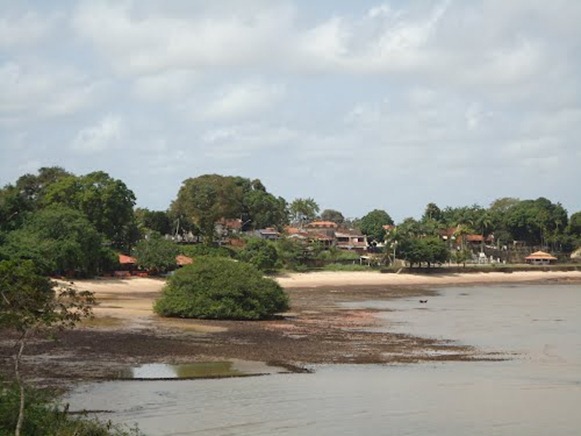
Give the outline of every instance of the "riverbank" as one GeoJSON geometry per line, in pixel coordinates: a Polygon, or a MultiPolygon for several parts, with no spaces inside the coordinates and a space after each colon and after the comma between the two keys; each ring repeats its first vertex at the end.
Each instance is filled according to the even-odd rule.
{"type": "MultiPolygon", "coordinates": [[[[581,282],[581,272],[545,272],[469,274],[426,276],[395,274],[381,274],[377,272],[333,272],[293,273],[276,278],[290,296],[291,310],[278,318],[264,321],[227,321],[172,319],[160,318],[152,310],[153,303],[160,293],[165,282],[161,279],[141,278],[76,281],[77,288],[93,291],[98,301],[94,319],[86,322],[78,329],[62,333],[57,341],[37,338],[26,350],[25,365],[27,377],[58,384],[78,380],[115,378],[129,366],[151,363],[182,363],[239,360],[268,363],[292,369],[325,363],[363,363],[390,364],[429,361],[459,361],[503,359],[507,357],[483,352],[475,348],[446,341],[389,332],[389,321],[376,316],[376,310],[353,309],[355,303],[370,300],[378,301],[403,298],[417,304],[418,311],[427,307],[418,300],[427,300],[437,293],[437,286],[467,285],[486,283],[564,282],[581,282]]],[[[10,341],[5,336],[0,342],[3,367],[10,369],[10,341]]]]}

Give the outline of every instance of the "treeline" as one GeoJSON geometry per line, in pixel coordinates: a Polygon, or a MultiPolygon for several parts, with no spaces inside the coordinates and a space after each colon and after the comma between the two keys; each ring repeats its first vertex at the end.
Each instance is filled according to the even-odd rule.
{"type": "MultiPolygon", "coordinates": [[[[115,268],[118,253],[149,253],[150,258],[165,249],[166,260],[179,251],[168,246],[160,235],[191,235],[209,247],[222,236],[217,234],[216,224],[221,221],[237,219],[242,232],[272,227],[281,231],[288,225],[301,227],[316,219],[336,222],[341,227],[363,232],[370,242],[385,243],[385,253],[411,261],[420,248],[434,253],[434,259],[444,256],[440,245],[433,243],[451,228],[458,239],[467,234],[477,234],[488,240],[493,235],[494,245],[503,246],[518,241],[527,246],[542,246],[554,251],[568,253],[581,245],[581,211],[569,215],[562,205],[543,198],[524,200],[509,198],[498,199],[487,208],[478,205],[440,208],[434,202],[427,205],[420,219],[408,218],[396,224],[385,210],[375,209],[360,218],[348,219],[338,210],[330,209],[321,211],[316,201],[310,198],[298,198],[289,202],[268,192],[261,180],[219,175],[205,175],[185,180],[167,211],[155,211],[136,207],[135,193],[120,180],[100,171],[78,176],[58,167],[42,168],[35,174],[27,174],[0,189],[0,260],[31,259],[45,273],[88,275],[115,268]],[[147,235],[148,244],[142,243],[147,235]]],[[[293,262],[312,255],[334,256],[315,247],[307,251],[288,242],[281,242],[278,259],[290,258],[293,262]]],[[[244,257],[256,257],[252,245],[244,257]]]]}

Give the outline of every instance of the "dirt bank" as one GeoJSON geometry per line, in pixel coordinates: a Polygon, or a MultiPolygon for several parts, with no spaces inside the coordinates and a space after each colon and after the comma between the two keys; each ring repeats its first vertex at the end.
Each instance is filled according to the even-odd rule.
{"type": "MultiPolygon", "coordinates": [[[[95,308],[95,319],[86,322],[78,329],[60,334],[58,341],[43,339],[34,340],[27,349],[25,367],[29,377],[52,382],[113,377],[128,365],[159,362],[175,363],[232,359],[268,362],[299,367],[322,363],[402,363],[435,360],[458,360],[497,359],[495,354],[484,355],[469,347],[447,342],[398,334],[389,333],[389,323],[374,316],[374,311],[348,309],[340,303],[369,300],[384,300],[396,298],[419,298],[435,294],[432,286],[489,282],[552,281],[581,281],[581,273],[516,273],[508,275],[474,274],[445,277],[425,277],[372,273],[325,273],[294,274],[278,278],[289,294],[291,301],[291,311],[276,319],[252,322],[163,319],[153,313],[152,305],[164,284],[163,280],[143,278],[79,281],[76,287],[94,291],[100,304],[95,308]]],[[[3,334],[0,344],[3,370],[9,370],[11,349],[10,335],[3,334]]]]}

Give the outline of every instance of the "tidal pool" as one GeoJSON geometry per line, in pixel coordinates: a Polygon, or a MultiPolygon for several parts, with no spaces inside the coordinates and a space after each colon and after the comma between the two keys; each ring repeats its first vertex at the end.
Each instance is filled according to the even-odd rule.
{"type": "Polygon", "coordinates": [[[145,364],[124,369],[118,374],[117,379],[157,380],[164,379],[182,379],[205,378],[229,377],[249,375],[268,374],[273,374],[273,368],[257,362],[228,361],[220,362],[201,362],[182,364],[173,364],[157,363],[145,364]]]}
{"type": "Polygon", "coordinates": [[[580,435],[581,428],[581,287],[577,285],[520,285],[446,288],[421,306],[417,299],[359,303],[361,307],[384,308],[391,311],[381,314],[386,329],[453,340],[481,347],[487,351],[497,350],[512,356],[511,360],[499,362],[458,362],[387,366],[363,365],[316,366],[314,374],[279,374],[263,377],[173,381],[117,381],[79,385],[67,398],[72,409],[115,410],[100,417],[118,423],[137,424],[148,435],[351,435],[548,435],[580,435]]]}

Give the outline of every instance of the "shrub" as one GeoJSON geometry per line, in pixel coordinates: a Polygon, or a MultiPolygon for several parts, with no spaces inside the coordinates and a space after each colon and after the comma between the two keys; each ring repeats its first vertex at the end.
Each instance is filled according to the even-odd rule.
{"type": "Polygon", "coordinates": [[[278,261],[278,253],[273,244],[269,241],[258,238],[253,238],[248,240],[246,246],[238,254],[239,259],[245,262],[252,264],[262,271],[270,271],[276,268],[278,261]]]}
{"type": "Polygon", "coordinates": [[[154,309],[161,316],[191,318],[224,319],[262,319],[288,309],[288,298],[278,283],[271,279],[263,277],[260,271],[252,265],[221,258],[207,258],[198,258],[196,262],[177,271],[168,281],[162,292],[162,296],[155,302],[154,309]]]}
{"type": "MultiPolygon", "coordinates": [[[[46,390],[35,389],[28,387],[26,391],[27,398],[24,421],[21,434],[26,435],[52,435],[71,436],[75,435],[96,436],[128,436],[132,435],[136,436],[142,434],[136,429],[127,429],[114,425],[109,422],[103,422],[83,416],[71,416],[67,410],[67,406],[62,406],[55,402],[56,394],[46,390]]],[[[6,381],[3,385],[0,379],[0,435],[13,435],[19,407],[19,387],[6,381]]]]}
{"type": "Polygon", "coordinates": [[[226,247],[217,246],[213,246],[205,244],[194,244],[190,245],[179,245],[180,253],[181,254],[194,258],[199,256],[220,257],[231,258],[235,255],[234,251],[226,247]]]}

